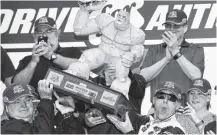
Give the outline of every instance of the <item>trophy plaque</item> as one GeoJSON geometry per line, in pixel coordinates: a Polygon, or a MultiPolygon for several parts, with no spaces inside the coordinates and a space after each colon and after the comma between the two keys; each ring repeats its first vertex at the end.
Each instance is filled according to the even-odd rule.
{"type": "Polygon", "coordinates": [[[51,68],[50,67],[46,74],[45,79],[49,81],[49,83],[53,84],[54,88],[57,92],[72,96],[72,97],[82,101],[86,103],[87,104],[91,104],[92,99],[93,100],[95,101],[92,103],[93,106],[98,108],[105,109],[110,112],[117,114],[118,113],[123,113],[129,110],[134,109],[128,100],[123,94],[119,92],[105,87],[84,79],[67,73],[57,69],[51,68]]]}

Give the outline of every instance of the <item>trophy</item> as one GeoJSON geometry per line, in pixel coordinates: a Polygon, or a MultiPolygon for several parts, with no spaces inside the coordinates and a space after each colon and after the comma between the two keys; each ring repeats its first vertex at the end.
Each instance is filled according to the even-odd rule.
{"type": "Polygon", "coordinates": [[[128,100],[123,94],[119,92],[105,87],[97,84],[93,82],[78,77],[54,68],[49,68],[49,69],[46,74],[45,79],[49,81],[49,83],[53,84],[55,90],[58,92],[63,94],[72,96],[74,98],[86,103],[87,104],[92,104],[94,107],[104,109],[106,112],[116,114],[122,116],[124,115],[124,113],[132,109],[134,109],[133,107],[128,100]],[[94,101],[94,102],[91,101],[95,100],[94,101]]]}

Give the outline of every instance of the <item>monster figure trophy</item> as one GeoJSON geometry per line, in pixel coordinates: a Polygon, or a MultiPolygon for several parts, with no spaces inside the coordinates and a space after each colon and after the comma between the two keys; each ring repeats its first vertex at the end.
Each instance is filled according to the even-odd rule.
{"type": "Polygon", "coordinates": [[[77,36],[81,36],[100,33],[102,34],[101,38],[101,42],[98,48],[89,49],[84,51],[82,55],[76,63],[72,63],[68,69],[71,74],[79,76],[88,79],[90,70],[95,69],[105,64],[112,64],[115,68],[116,72],[115,77],[111,82],[106,82],[107,85],[111,85],[111,89],[118,91],[124,94],[128,99],[128,93],[131,82],[130,78],[128,77],[129,71],[130,66],[134,63],[139,61],[142,57],[144,52],[144,48],[143,44],[145,40],[145,34],[142,30],[135,27],[130,23],[130,12],[124,10],[120,10],[115,19],[110,15],[103,13],[99,15],[95,18],[89,19],[90,12],[95,11],[100,9],[104,6],[105,2],[104,0],[98,1],[90,1],[84,0],[79,2],[80,8],[76,16],[73,27],[74,27],[74,32],[77,36]]]}

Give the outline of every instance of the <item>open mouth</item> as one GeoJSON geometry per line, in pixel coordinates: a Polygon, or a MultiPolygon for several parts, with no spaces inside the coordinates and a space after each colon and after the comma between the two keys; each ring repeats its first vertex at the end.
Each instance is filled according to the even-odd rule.
{"type": "Polygon", "coordinates": [[[166,113],[167,112],[167,108],[166,107],[162,107],[160,111],[162,112],[160,113],[166,113]]]}
{"type": "Polygon", "coordinates": [[[124,23],[120,20],[115,21],[119,24],[120,24],[124,23]]]}

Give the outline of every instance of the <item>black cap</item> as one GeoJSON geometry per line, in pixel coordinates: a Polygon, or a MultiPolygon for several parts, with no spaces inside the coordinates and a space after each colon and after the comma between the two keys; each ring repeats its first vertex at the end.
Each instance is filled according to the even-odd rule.
{"type": "Polygon", "coordinates": [[[34,29],[35,31],[38,27],[43,25],[46,26],[53,28],[57,28],[56,23],[54,19],[46,16],[44,16],[40,18],[35,21],[34,29]]]}
{"type": "Polygon", "coordinates": [[[193,81],[189,90],[188,91],[188,92],[192,90],[198,90],[205,94],[209,94],[207,93],[211,91],[211,86],[208,80],[201,78],[199,79],[197,79],[193,80],[193,81]]]}
{"type": "Polygon", "coordinates": [[[166,18],[166,20],[163,24],[163,25],[167,23],[172,23],[178,25],[182,25],[187,23],[187,16],[184,11],[176,9],[173,10],[167,13],[166,18]]]}
{"type": "Polygon", "coordinates": [[[181,99],[181,95],[182,91],[181,87],[177,84],[173,82],[169,81],[164,81],[166,82],[160,82],[158,85],[154,95],[155,95],[159,92],[164,90],[168,90],[172,92],[178,99],[181,99]]]}

